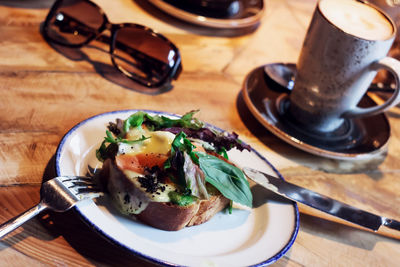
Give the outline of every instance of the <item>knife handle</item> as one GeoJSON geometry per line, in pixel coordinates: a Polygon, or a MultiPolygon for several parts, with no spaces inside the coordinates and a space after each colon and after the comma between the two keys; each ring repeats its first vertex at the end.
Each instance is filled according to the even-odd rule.
{"type": "Polygon", "coordinates": [[[305,214],[322,219],[333,222],[348,226],[373,233],[381,235],[387,237],[400,240],[400,231],[394,230],[387,227],[383,225],[376,231],[371,230],[336,217],[320,211],[300,203],[297,203],[299,208],[300,213],[305,214]]]}

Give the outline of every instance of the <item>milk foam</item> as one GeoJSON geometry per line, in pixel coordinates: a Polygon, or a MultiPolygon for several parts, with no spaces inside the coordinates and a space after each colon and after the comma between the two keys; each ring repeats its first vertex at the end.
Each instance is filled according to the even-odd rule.
{"type": "Polygon", "coordinates": [[[319,4],[319,8],[323,15],[333,24],[345,32],[358,37],[369,40],[385,40],[391,37],[393,33],[393,27],[389,20],[379,11],[365,4],[363,4],[354,0],[321,0],[319,4]]]}

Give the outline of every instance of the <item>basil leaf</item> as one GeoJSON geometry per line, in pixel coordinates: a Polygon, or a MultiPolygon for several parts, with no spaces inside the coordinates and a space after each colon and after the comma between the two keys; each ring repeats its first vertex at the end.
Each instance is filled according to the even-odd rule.
{"type": "Polygon", "coordinates": [[[194,152],[199,159],[199,166],[206,176],[206,181],[213,185],[215,187],[227,198],[231,200],[249,207],[252,207],[252,194],[249,187],[249,184],[242,171],[238,168],[214,156],[199,152],[194,152]]]}

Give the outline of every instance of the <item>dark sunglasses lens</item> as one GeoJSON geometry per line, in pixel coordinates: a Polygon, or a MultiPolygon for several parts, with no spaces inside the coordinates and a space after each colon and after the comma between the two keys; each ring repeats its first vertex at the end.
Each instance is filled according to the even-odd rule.
{"type": "Polygon", "coordinates": [[[46,34],[51,40],[68,45],[79,45],[84,43],[89,40],[94,38],[99,29],[103,23],[104,18],[97,7],[85,1],[79,0],[64,0],[54,11],[51,16],[46,19],[46,34]]]}
{"type": "Polygon", "coordinates": [[[150,31],[138,27],[128,26],[118,30],[115,37],[113,59],[114,57],[114,62],[121,71],[127,75],[149,86],[153,86],[165,81],[170,74],[173,68],[177,63],[179,55],[168,41],[156,35],[150,31]]]}

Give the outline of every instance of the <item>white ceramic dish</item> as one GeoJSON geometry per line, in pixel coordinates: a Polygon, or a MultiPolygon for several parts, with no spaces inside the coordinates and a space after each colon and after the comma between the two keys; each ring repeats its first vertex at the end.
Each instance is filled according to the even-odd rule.
{"type": "MultiPolygon", "coordinates": [[[[299,214],[296,204],[274,201],[268,198],[268,192],[262,190],[253,183],[252,187],[255,203],[253,210],[242,210],[234,209],[232,215],[225,212],[220,212],[209,221],[201,225],[187,228],[176,232],[169,232],[156,229],[121,215],[114,209],[107,196],[98,199],[81,202],[76,206],[76,210],[82,218],[86,222],[96,231],[112,242],[127,249],[137,255],[158,264],[169,266],[181,265],[186,266],[263,266],[274,262],[285,254],[292,245],[297,235],[299,224],[299,214]]],[[[117,118],[124,119],[138,110],[126,110],[101,114],[83,121],[70,130],[63,138],[56,152],[56,169],[57,175],[85,175],[88,164],[92,167],[99,167],[100,162],[96,159],[95,151],[103,140],[108,122],[113,121],[117,118]]],[[[279,175],[272,165],[254,150],[250,152],[241,152],[237,151],[229,152],[230,159],[240,166],[249,166],[274,175],[279,175]]],[[[176,117],[176,115],[159,112],[144,110],[151,114],[159,114],[171,117],[176,117]]]]}

